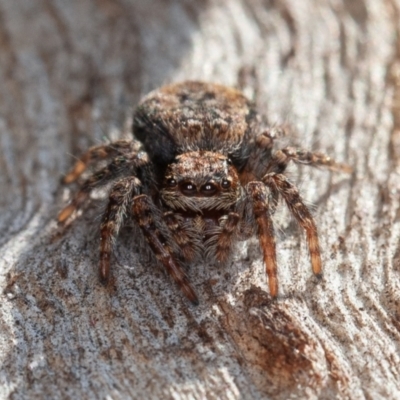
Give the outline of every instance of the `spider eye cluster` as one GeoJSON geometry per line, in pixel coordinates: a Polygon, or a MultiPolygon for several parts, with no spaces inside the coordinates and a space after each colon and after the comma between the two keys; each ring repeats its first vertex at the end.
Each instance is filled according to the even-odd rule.
{"type": "Polygon", "coordinates": [[[221,189],[226,190],[231,187],[231,181],[227,179],[223,179],[219,182],[210,181],[204,184],[198,188],[193,182],[189,181],[183,181],[178,183],[176,179],[171,177],[166,180],[166,187],[172,188],[179,187],[180,191],[185,195],[190,196],[194,196],[198,192],[202,195],[207,196],[211,196],[217,193],[221,189]]]}

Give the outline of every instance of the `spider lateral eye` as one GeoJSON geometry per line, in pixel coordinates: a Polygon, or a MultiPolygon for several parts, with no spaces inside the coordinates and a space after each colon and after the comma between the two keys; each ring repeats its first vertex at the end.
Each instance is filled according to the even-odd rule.
{"type": "Polygon", "coordinates": [[[230,187],[231,186],[231,182],[229,180],[223,179],[225,180],[222,180],[221,184],[222,188],[226,189],[230,187]]]}
{"type": "Polygon", "coordinates": [[[177,181],[173,178],[169,178],[168,180],[167,178],[167,185],[170,187],[175,187],[177,185],[177,181]]]}

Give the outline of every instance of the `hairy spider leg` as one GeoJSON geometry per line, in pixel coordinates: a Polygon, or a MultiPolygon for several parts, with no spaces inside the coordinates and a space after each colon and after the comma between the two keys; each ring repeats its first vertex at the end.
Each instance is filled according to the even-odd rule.
{"type": "Polygon", "coordinates": [[[222,226],[218,230],[211,238],[207,240],[206,244],[207,250],[207,257],[214,255],[219,262],[224,263],[228,260],[233,239],[238,232],[240,217],[238,213],[234,212],[230,212],[222,226]]]}
{"type": "Polygon", "coordinates": [[[199,304],[197,296],[186,275],[183,270],[174,259],[172,249],[168,246],[167,241],[158,228],[153,217],[153,211],[155,207],[149,196],[143,194],[133,198],[132,212],[134,217],[142,231],[150,247],[157,258],[162,264],[178,285],[187,298],[195,305],[199,304]]]}
{"type": "Polygon", "coordinates": [[[183,217],[171,211],[168,211],[163,214],[163,219],[169,230],[171,240],[169,241],[170,245],[174,247],[173,252],[182,257],[186,261],[192,261],[201,253],[201,243],[198,242],[198,234],[189,224],[185,222],[183,217]]]}
{"type": "Polygon", "coordinates": [[[312,267],[314,274],[320,276],[322,271],[321,262],[321,257],[317,229],[313,218],[307,207],[304,203],[296,187],[291,183],[284,174],[270,173],[263,177],[262,182],[266,185],[274,190],[277,190],[286,202],[287,206],[301,227],[305,230],[310,254],[312,267]]]}
{"type": "Polygon", "coordinates": [[[68,206],[67,206],[59,213],[58,218],[59,223],[65,223],[70,216],[76,211],[83,207],[89,198],[91,191],[108,183],[118,177],[129,174],[131,175],[135,173],[137,169],[148,162],[147,158],[138,158],[136,154],[130,154],[129,157],[121,156],[116,157],[112,162],[105,167],[91,175],[87,180],[82,183],[81,188],[75,196],[68,206]]]}
{"type": "Polygon", "coordinates": [[[142,184],[139,179],[135,177],[126,177],[117,182],[113,187],[109,195],[109,202],[102,221],[101,228],[100,256],[99,265],[99,274],[102,281],[107,283],[110,273],[110,261],[113,245],[126,216],[126,212],[127,208],[130,204],[133,197],[139,195],[142,184]]]}
{"type": "Polygon", "coordinates": [[[73,182],[77,180],[84,171],[92,164],[104,159],[111,158],[130,152],[134,151],[134,142],[126,140],[120,140],[109,144],[105,144],[92,147],[87,151],[77,160],[72,168],[63,179],[63,183],[68,184],[73,182]]]}
{"type": "Polygon", "coordinates": [[[269,130],[268,130],[261,133],[255,140],[255,145],[252,151],[251,155],[248,159],[243,169],[240,173],[241,181],[246,183],[257,180],[261,176],[265,175],[265,172],[271,158],[271,154],[273,146],[274,137],[269,130]]]}
{"type": "Polygon", "coordinates": [[[239,214],[234,212],[230,212],[227,219],[224,224],[220,233],[217,239],[215,252],[217,260],[223,263],[227,261],[229,256],[230,250],[233,240],[232,240],[236,233],[239,225],[240,218],[239,214]]]}
{"type": "Polygon", "coordinates": [[[284,173],[289,162],[292,161],[298,164],[302,164],[314,167],[323,167],[333,171],[351,173],[352,169],[349,165],[337,162],[330,157],[322,153],[309,151],[292,147],[286,147],[274,153],[267,166],[265,173],[275,172],[278,173],[284,173]]]}
{"type": "Polygon", "coordinates": [[[247,186],[247,190],[252,199],[254,216],[258,227],[258,234],[268,278],[270,293],[272,297],[276,297],[278,293],[277,263],[276,256],[276,247],[274,229],[269,208],[269,197],[266,188],[262,182],[250,182],[247,186]]]}
{"type": "Polygon", "coordinates": [[[274,187],[269,187],[270,192],[268,204],[269,204],[269,211],[270,215],[273,215],[275,212],[278,205],[280,196],[279,195],[279,191],[274,187]]]}

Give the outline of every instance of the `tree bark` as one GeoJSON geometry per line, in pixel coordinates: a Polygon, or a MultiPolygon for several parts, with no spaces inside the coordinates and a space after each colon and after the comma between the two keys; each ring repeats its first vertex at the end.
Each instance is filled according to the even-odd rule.
{"type": "Polygon", "coordinates": [[[267,399],[303,398],[308,399],[396,399],[400,397],[400,219],[400,0],[233,0],[227,1],[59,0],[0,0],[0,221],[1,271],[0,397],[18,399],[36,398],[267,399]],[[291,134],[281,139],[280,148],[288,144],[324,152],[354,168],[353,174],[333,173],[304,167],[290,168],[290,177],[299,184],[303,198],[312,204],[321,242],[324,276],[320,282],[312,276],[304,233],[293,223],[287,211],[282,210],[276,215],[280,297],[271,302],[257,238],[238,244],[232,263],[223,268],[204,264],[192,266],[187,272],[200,297],[200,306],[192,307],[162,269],[145,259],[129,228],[123,229],[115,247],[112,290],[99,284],[97,272],[100,216],[105,202],[101,192],[91,208],[60,236],[55,218],[72,193],[59,182],[76,157],[91,145],[129,135],[131,111],[142,95],[162,84],[188,79],[211,81],[238,87],[255,100],[261,113],[272,126],[284,125],[291,134]]]}

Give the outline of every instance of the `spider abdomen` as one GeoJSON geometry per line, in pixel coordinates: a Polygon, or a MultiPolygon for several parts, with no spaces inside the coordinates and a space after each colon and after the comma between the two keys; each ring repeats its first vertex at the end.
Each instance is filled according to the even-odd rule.
{"type": "Polygon", "coordinates": [[[217,84],[190,81],[165,86],[152,92],[145,97],[136,109],[133,120],[133,129],[134,135],[143,145],[146,151],[155,163],[167,164],[173,161],[176,155],[190,151],[213,151],[232,156],[233,162],[243,163],[243,159],[247,159],[249,153],[248,148],[251,144],[251,136],[255,133],[253,128],[257,121],[257,116],[253,103],[246,98],[240,91],[217,84]]]}

